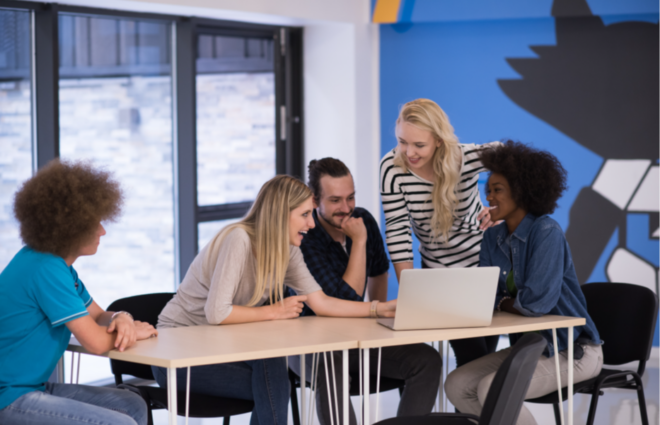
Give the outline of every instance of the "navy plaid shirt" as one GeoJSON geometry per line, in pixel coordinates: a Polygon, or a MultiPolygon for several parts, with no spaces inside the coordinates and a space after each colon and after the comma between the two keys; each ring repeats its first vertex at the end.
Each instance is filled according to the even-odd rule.
{"type": "MultiPolygon", "coordinates": [[[[359,294],[343,279],[343,275],[347,268],[352,245],[351,239],[346,236],[346,245],[347,253],[343,248],[341,243],[334,241],[320,223],[315,209],[312,214],[315,222],[315,228],[309,230],[303,240],[300,248],[303,254],[305,262],[311,273],[326,295],[345,300],[363,301],[364,293],[359,294]]],[[[363,219],[367,232],[367,243],[366,250],[367,258],[366,278],[379,276],[387,272],[389,268],[389,262],[378,225],[372,215],[366,209],[356,207],[352,216],[363,219]]],[[[314,315],[313,311],[306,305],[301,315],[314,315]]],[[[288,296],[296,294],[291,289],[287,288],[288,296]]]]}

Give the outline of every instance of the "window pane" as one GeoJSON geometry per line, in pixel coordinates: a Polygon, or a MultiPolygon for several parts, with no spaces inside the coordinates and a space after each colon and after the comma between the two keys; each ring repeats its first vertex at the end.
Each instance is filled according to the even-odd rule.
{"type": "Polygon", "coordinates": [[[119,53],[110,58],[92,55],[78,62],[68,71],[72,76],[89,75],[85,78],[60,79],[60,99],[61,157],[68,159],[86,159],[113,172],[120,181],[125,192],[124,214],[118,223],[110,223],[97,255],[79,259],[76,265],[98,303],[104,308],[115,299],[130,295],[172,289],[174,282],[171,82],[171,75],[149,75],[139,64],[161,65],[160,70],[169,69],[169,57],[158,49],[167,49],[167,23],[145,25],[138,21],[65,15],[60,18],[61,32],[69,35],[62,47],[62,55],[69,49],[74,57],[81,46],[101,46],[115,41],[119,53]],[[124,65],[120,58],[130,56],[129,65],[124,65]],[[162,34],[162,42],[153,38],[153,33],[162,34]]]}
{"type": "Polygon", "coordinates": [[[249,201],[254,200],[263,183],[275,175],[275,88],[272,55],[273,44],[272,40],[200,35],[198,39],[197,80],[197,162],[198,204],[202,206],[249,201]]]}
{"type": "Polygon", "coordinates": [[[225,227],[229,225],[237,222],[241,220],[241,218],[232,219],[222,220],[207,222],[202,222],[198,223],[198,251],[202,249],[212,240],[215,235],[225,227]]]}
{"type": "MultiPolygon", "coordinates": [[[[123,214],[117,223],[106,223],[106,232],[96,255],[79,258],[74,265],[97,303],[104,309],[116,299],[143,293],[170,291],[174,290],[174,243],[172,135],[172,106],[169,43],[170,23],[70,15],[61,15],[60,20],[60,35],[61,75],[59,91],[60,101],[60,154],[63,159],[91,160],[93,164],[111,171],[120,182],[125,196],[123,214]],[[108,52],[103,55],[89,52],[108,52]]],[[[83,382],[96,381],[102,373],[80,377],[83,382]]]]}
{"type": "Polygon", "coordinates": [[[4,268],[22,246],[19,234],[18,224],[13,215],[13,197],[20,184],[31,176],[33,159],[32,154],[31,94],[30,69],[30,12],[0,9],[0,179],[0,271],[4,268]]]}

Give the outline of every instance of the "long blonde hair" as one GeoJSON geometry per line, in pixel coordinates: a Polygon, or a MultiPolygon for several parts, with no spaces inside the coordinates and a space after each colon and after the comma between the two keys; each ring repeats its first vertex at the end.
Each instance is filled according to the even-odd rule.
{"type": "Polygon", "coordinates": [[[234,229],[240,228],[246,231],[250,238],[253,252],[257,261],[255,290],[247,306],[254,306],[261,300],[266,291],[270,290],[269,299],[271,304],[283,299],[285,273],[289,264],[289,248],[290,244],[289,229],[290,212],[312,197],[312,192],[303,182],[293,177],[285,175],[277,175],[262,186],[253,205],[247,214],[242,220],[223,229],[220,236],[221,240],[234,229]]]}
{"type": "MultiPolygon", "coordinates": [[[[407,103],[402,107],[396,122],[397,125],[406,122],[420,129],[431,132],[435,140],[441,142],[440,146],[436,148],[432,161],[435,178],[431,200],[433,207],[433,214],[431,220],[432,239],[441,238],[448,241],[448,233],[454,221],[454,211],[458,201],[456,190],[459,180],[462,155],[457,138],[446,114],[436,103],[428,99],[417,99],[407,103]]],[[[399,148],[394,157],[394,164],[408,173],[407,163],[399,148]]]]}

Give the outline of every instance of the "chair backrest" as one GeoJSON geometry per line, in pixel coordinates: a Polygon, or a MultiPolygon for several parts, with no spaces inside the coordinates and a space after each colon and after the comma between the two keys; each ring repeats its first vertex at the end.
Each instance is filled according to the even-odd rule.
{"type": "Polygon", "coordinates": [[[605,364],[618,365],[634,361],[640,361],[638,373],[643,374],[646,361],[649,360],[658,313],[658,299],[655,293],[646,287],[632,284],[603,282],[605,283],[589,283],[581,286],[587,303],[587,310],[595,325],[604,343],[602,347],[605,364]]]}
{"type": "MultiPolygon", "coordinates": [[[[175,293],[153,293],[124,298],[115,301],[108,307],[107,311],[127,311],[137,320],[149,323],[156,326],[158,320],[158,316],[165,306],[173,297],[175,293]]],[[[122,361],[116,360],[110,360],[112,373],[115,375],[115,383],[120,384],[123,382],[122,377],[123,374],[131,375],[143,379],[153,380],[154,378],[150,366],[122,361]]]]}
{"type": "Polygon", "coordinates": [[[485,401],[478,425],[506,425],[515,424],[518,417],[533,374],[535,370],[540,357],[547,344],[546,340],[538,333],[531,333],[525,335],[517,341],[510,353],[498,370],[494,378],[485,401]]]}

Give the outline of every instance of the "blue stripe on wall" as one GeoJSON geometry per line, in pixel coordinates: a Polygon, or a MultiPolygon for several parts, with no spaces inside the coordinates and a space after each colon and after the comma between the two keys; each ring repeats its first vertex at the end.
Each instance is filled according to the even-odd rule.
{"type": "Polygon", "coordinates": [[[409,22],[419,23],[428,22],[455,21],[523,18],[546,17],[550,15],[552,0],[500,0],[496,1],[488,0],[465,0],[461,1],[451,0],[417,0],[409,22]]]}
{"type": "MultiPolygon", "coordinates": [[[[523,19],[545,17],[550,15],[553,0],[497,0],[403,0],[399,21],[401,23],[443,22],[454,21],[504,19],[523,19]]],[[[657,1],[649,0],[588,0],[588,4],[595,15],[612,15],[606,19],[621,19],[614,16],[619,15],[639,15],[641,19],[647,19],[646,15],[653,14],[658,15],[660,8],[657,1]]]]}

